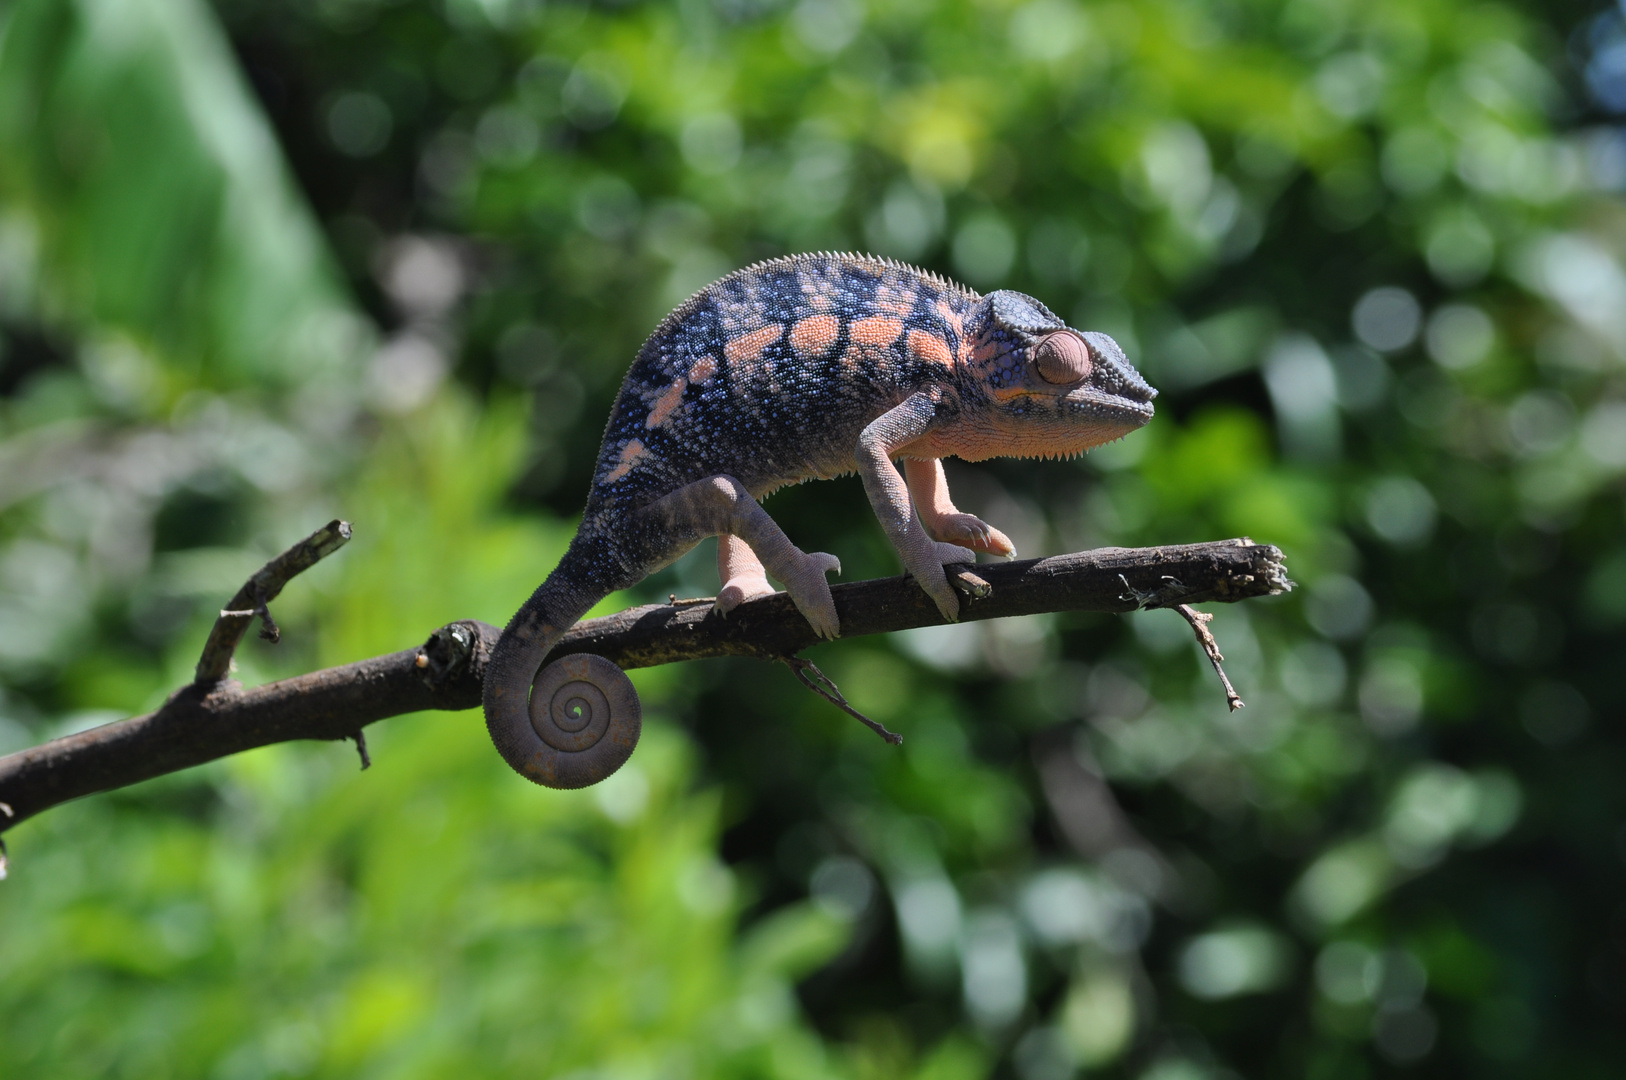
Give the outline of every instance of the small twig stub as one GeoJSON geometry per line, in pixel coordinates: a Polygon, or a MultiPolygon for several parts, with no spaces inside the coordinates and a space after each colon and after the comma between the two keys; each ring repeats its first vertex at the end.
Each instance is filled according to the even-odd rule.
{"type": "Polygon", "coordinates": [[[1246,705],[1235,690],[1222,667],[1223,656],[1220,652],[1215,638],[1207,625],[1214,617],[1212,613],[1200,612],[1188,605],[1181,604],[1174,608],[1190,624],[1201,646],[1222,683],[1226,694],[1227,704],[1231,712],[1246,705]]]}
{"type": "Polygon", "coordinates": [[[260,638],[275,644],[280,643],[281,631],[270,613],[267,602],[268,598],[262,594],[258,596],[255,611],[261,621],[260,638]]]}
{"type": "Polygon", "coordinates": [[[948,571],[948,579],[951,586],[957,591],[973,599],[985,599],[992,595],[993,589],[990,583],[971,569],[962,566],[948,571]]]}
{"type": "Polygon", "coordinates": [[[853,707],[830,678],[811,661],[798,655],[782,658],[806,687],[858,720],[892,745],[900,745],[903,740],[901,735],[892,732],[853,707]]]}

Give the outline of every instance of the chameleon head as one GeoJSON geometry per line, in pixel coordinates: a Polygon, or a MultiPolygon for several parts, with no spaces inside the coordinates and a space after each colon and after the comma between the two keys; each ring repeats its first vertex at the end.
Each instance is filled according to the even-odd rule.
{"type": "Polygon", "coordinates": [[[1001,436],[1000,456],[1038,456],[1071,455],[1123,436],[1151,420],[1156,391],[1146,383],[1109,335],[1073,330],[1035,298],[1003,289],[985,296],[974,318],[968,374],[980,388],[989,412],[988,418],[1001,436]]]}

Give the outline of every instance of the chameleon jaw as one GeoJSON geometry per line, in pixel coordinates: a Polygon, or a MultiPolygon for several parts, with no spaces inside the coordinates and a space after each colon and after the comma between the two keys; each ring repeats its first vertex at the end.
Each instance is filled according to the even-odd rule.
{"type": "Polygon", "coordinates": [[[1086,386],[1070,392],[1060,398],[1066,422],[1072,423],[1084,420],[1117,421],[1127,425],[1125,432],[1143,426],[1152,419],[1155,411],[1150,398],[1142,400],[1086,386]]]}

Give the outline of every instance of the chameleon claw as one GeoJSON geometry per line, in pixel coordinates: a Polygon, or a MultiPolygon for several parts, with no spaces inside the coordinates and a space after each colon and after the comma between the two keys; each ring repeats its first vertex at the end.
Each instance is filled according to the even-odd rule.
{"type": "Polygon", "coordinates": [[[839,621],[826,575],[833,571],[839,573],[840,563],[835,556],[821,551],[803,554],[801,564],[792,578],[785,580],[785,584],[795,604],[817,636],[832,641],[839,636],[839,621]]]}

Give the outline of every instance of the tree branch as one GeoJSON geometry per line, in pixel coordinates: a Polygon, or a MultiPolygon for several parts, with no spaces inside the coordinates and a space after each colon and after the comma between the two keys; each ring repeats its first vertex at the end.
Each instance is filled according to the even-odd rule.
{"type": "MultiPolygon", "coordinates": [[[[64,801],[150,779],[255,747],[298,739],[357,739],[365,724],[421,710],[463,710],[480,705],[483,668],[500,630],[470,619],[439,628],[424,646],[247,689],[231,681],[198,681],[176,691],[158,711],[91,729],[0,758],[0,832],[64,801]]],[[[1280,549],[1243,539],[1136,549],[1108,548],[1041,559],[951,569],[950,578],[965,596],[962,621],[1059,611],[1123,612],[1213,601],[1226,603],[1290,590],[1280,549]]],[[[646,606],[577,624],[553,653],[595,652],[628,669],[731,654],[780,661],[820,642],[786,595],[782,593],[741,604],[724,620],[713,611],[709,598],[646,606]]],[[[832,590],[845,638],[943,624],[936,606],[910,578],[896,577],[835,585],[832,590]]]]}
{"type": "Polygon", "coordinates": [[[278,595],[289,580],[347,543],[352,533],[349,523],[336,519],[279,555],[249,579],[220,613],[203,649],[196,669],[195,684],[210,687],[228,674],[236,647],[256,614],[262,619],[261,636],[274,643],[280,640],[280,632],[266,605],[278,595]]]}

